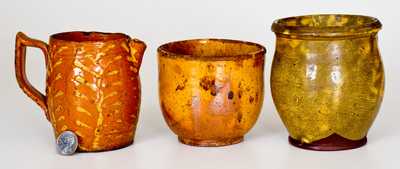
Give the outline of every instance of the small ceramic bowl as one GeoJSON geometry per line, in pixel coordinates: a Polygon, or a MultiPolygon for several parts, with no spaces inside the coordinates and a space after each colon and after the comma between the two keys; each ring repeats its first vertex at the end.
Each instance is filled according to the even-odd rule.
{"type": "Polygon", "coordinates": [[[168,43],[158,47],[159,76],[159,86],[160,102],[164,117],[168,125],[173,132],[178,135],[179,141],[185,144],[197,146],[221,146],[239,143],[243,140],[243,136],[250,130],[255,123],[259,115],[263,101],[264,71],[264,56],[266,52],[265,48],[258,44],[243,41],[220,39],[195,39],[168,43]]]}

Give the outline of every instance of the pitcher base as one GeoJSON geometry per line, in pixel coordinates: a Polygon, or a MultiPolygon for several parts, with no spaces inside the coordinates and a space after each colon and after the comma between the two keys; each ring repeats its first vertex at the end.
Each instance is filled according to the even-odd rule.
{"type": "Polygon", "coordinates": [[[131,141],[126,143],[111,147],[107,147],[98,149],[89,149],[78,147],[77,153],[78,152],[82,153],[99,152],[109,151],[121,149],[129,146],[133,144],[134,141],[133,140],[131,141]]]}

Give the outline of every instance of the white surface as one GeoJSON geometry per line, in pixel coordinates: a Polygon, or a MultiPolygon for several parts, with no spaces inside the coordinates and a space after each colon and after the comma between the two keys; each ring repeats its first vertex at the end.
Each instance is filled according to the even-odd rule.
{"type": "MultiPolygon", "coordinates": [[[[292,1],[278,0],[272,1],[260,0],[256,1],[214,0],[189,1],[165,0],[120,1],[116,0],[93,1],[75,0],[62,1],[46,0],[38,1],[0,0],[0,7],[0,83],[0,134],[0,168],[23,168],[60,169],[92,168],[117,169],[121,168],[140,169],[172,168],[177,169],[213,168],[217,169],[226,168],[232,169],[241,168],[269,168],[273,169],[288,168],[364,168],[399,168],[400,138],[399,122],[400,68],[399,44],[400,36],[399,12],[397,1],[350,1],[340,0],[334,1],[300,0],[292,1]],[[369,133],[367,146],[355,150],[338,152],[321,152],[307,151],[292,147],[287,142],[287,133],[273,105],[269,88],[269,73],[274,49],[275,39],[274,34],[269,30],[273,20],[282,17],[313,13],[348,13],[370,15],[379,18],[383,24],[383,29],[379,34],[379,44],[386,71],[386,91],[380,113],[369,133]],[[50,34],[73,30],[122,32],[144,40],[148,46],[140,73],[143,86],[142,106],[135,144],[129,147],[114,151],[99,153],[83,153],[70,156],[61,156],[56,153],[52,129],[38,106],[26,96],[22,92],[17,86],[14,75],[14,45],[16,31],[23,31],[32,37],[47,41],[50,34]],[[267,46],[265,85],[265,100],[262,113],[257,123],[241,144],[218,148],[198,148],[179,144],[175,136],[167,127],[162,117],[158,103],[158,84],[156,54],[156,48],[163,43],[175,40],[203,37],[212,37],[238,39],[256,42],[267,46]]],[[[28,49],[27,66],[28,77],[34,85],[43,91],[44,87],[45,70],[41,53],[38,49],[28,49]]]]}

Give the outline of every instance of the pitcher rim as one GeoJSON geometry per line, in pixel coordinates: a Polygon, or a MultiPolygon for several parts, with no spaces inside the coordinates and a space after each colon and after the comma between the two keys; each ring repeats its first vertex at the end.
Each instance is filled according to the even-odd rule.
{"type": "Polygon", "coordinates": [[[66,31],[68,32],[63,32],[52,34],[50,37],[51,40],[55,40],[60,41],[72,43],[100,43],[118,41],[123,40],[127,40],[131,39],[129,35],[122,33],[105,32],[91,31],[66,31]]]}

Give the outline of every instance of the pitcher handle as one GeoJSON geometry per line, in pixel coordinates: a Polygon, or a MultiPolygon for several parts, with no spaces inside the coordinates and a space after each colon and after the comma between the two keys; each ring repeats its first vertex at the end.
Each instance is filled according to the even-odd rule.
{"type": "Polygon", "coordinates": [[[138,70],[139,70],[141,65],[144,52],[146,49],[146,44],[142,41],[138,39],[130,39],[129,43],[130,49],[130,55],[131,55],[133,59],[133,63],[134,63],[137,69],[138,70]]]}
{"type": "Polygon", "coordinates": [[[48,59],[48,46],[45,42],[38,40],[32,39],[27,36],[23,33],[22,32],[18,32],[16,36],[15,57],[15,68],[17,81],[20,87],[24,92],[27,96],[28,96],[34,101],[43,109],[47,119],[49,120],[48,108],[47,107],[46,100],[46,96],[39,91],[31,85],[26,76],[25,66],[26,60],[26,47],[33,47],[40,48],[42,51],[44,55],[45,60],[45,64],[47,65],[48,59]]]}

